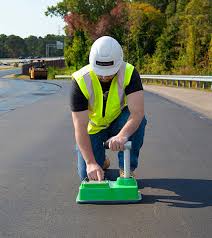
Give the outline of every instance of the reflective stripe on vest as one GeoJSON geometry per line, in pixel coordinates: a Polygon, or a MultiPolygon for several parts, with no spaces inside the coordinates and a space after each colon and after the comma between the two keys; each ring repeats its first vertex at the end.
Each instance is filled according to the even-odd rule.
{"type": "Polygon", "coordinates": [[[123,63],[121,66],[119,71],[118,72],[118,91],[120,102],[121,109],[123,108],[125,103],[124,100],[124,92],[123,87],[124,83],[124,79],[126,67],[126,63],[123,63]]]}
{"type": "Polygon", "coordinates": [[[119,116],[123,107],[126,106],[126,102],[125,87],[129,84],[134,67],[128,63],[124,62],[120,68],[117,74],[112,81],[108,95],[105,111],[105,115],[106,116],[102,117],[103,103],[103,94],[102,90],[101,85],[95,73],[91,69],[90,65],[85,66],[80,70],[76,72],[72,75],[76,80],[81,90],[84,95],[88,100],[89,110],[90,111],[89,116],[90,121],[88,127],[88,134],[94,134],[105,128],[109,126],[111,122],[119,116]]]}

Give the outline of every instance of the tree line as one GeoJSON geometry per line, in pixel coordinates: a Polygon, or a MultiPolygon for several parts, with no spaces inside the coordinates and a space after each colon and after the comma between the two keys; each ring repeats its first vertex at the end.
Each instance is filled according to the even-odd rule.
{"type": "Polygon", "coordinates": [[[130,0],[126,1],[122,0],[91,0],[87,1],[73,0],[64,0],[53,6],[49,6],[45,15],[54,15],[61,16],[66,23],[65,56],[66,63],[68,67],[73,66],[77,69],[82,66],[88,63],[88,58],[90,47],[94,40],[103,35],[109,35],[117,39],[123,47],[125,56],[125,60],[135,65],[140,73],[167,74],[167,73],[186,74],[204,74],[208,75],[212,74],[212,8],[211,0],[148,0],[136,1],[130,0]]]}
{"type": "MultiPolygon", "coordinates": [[[[7,36],[8,35],[1,34],[0,37],[0,58],[16,58],[37,57],[45,57],[46,55],[46,45],[49,44],[56,44],[56,41],[59,41],[64,42],[64,36],[59,36],[50,34],[44,37],[28,36],[30,37],[24,38],[24,39],[20,37],[15,35],[11,35],[7,36]]],[[[54,57],[59,56],[63,56],[63,50],[58,50],[55,48],[50,48],[50,56],[54,57]]]]}

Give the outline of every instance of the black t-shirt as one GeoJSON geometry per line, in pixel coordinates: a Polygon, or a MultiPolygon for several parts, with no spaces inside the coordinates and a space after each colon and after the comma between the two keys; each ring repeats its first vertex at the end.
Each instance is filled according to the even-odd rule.
{"type": "MultiPolygon", "coordinates": [[[[70,101],[70,103],[71,111],[75,112],[87,110],[88,108],[88,101],[80,89],[75,79],[74,79],[72,80],[71,81],[70,101]]],[[[137,70],[134,68],[129,85],[125,87],[125,94],[128,95],[134,92],[138,91],[143,90],[142,82],[141,81],[140,76],[137,70]]],[[[100,81],[101,87],[102,85],[103,95],[103,104],[104,102],[103,109],[103,113],[104,115],[106,103],[108,94],[110,87],[112,81],[108,82],[104,82],[104,83],[100,81]]]]}

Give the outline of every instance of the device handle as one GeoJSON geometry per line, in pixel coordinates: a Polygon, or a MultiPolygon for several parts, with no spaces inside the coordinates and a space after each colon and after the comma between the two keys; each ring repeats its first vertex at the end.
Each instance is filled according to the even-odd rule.
{"type": "MultiPolygon", "coordinates": [[[[129,149],[130,151],[132,144],[132,142],[131,141],[127,141],[124,145],[124,150],[129,149]]],[[[107,142],[103,142],[103,146],[105,149],[109,149],[109,141],[105,141],[107,142]]]]}
{"type": "MultiPolygon", "coordinates": [[[[125,143],[124,146],[124,178],[129,178],[130,176],[130,150],[132,146],[132,142],[130,141],[129,141],[125,143]]],[[[109,142],[107,141],[108,142],[103,142],[103,145],[105,149],[109,149],[109,142]]]]}

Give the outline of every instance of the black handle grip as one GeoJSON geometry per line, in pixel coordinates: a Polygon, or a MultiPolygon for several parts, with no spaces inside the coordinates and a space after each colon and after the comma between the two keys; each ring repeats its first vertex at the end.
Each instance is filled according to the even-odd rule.
{"type": "Polygon", "coordinates": [[[105,149],[109,149],[109,142],[107,141],[105,142],[103,142],[103,146],[105,149]]]}
{"type": "MultiPolygon", "coordinates": [[[[130,141],[129,141],[125,143],[124,146],[124,150],[129,149],[130,150],[132,146],[132,142],[130,141]]],[[[109,142],[107,141],[105,142],[103,142],[103,146],[105,149],[109,149],[109,142]]]]}

